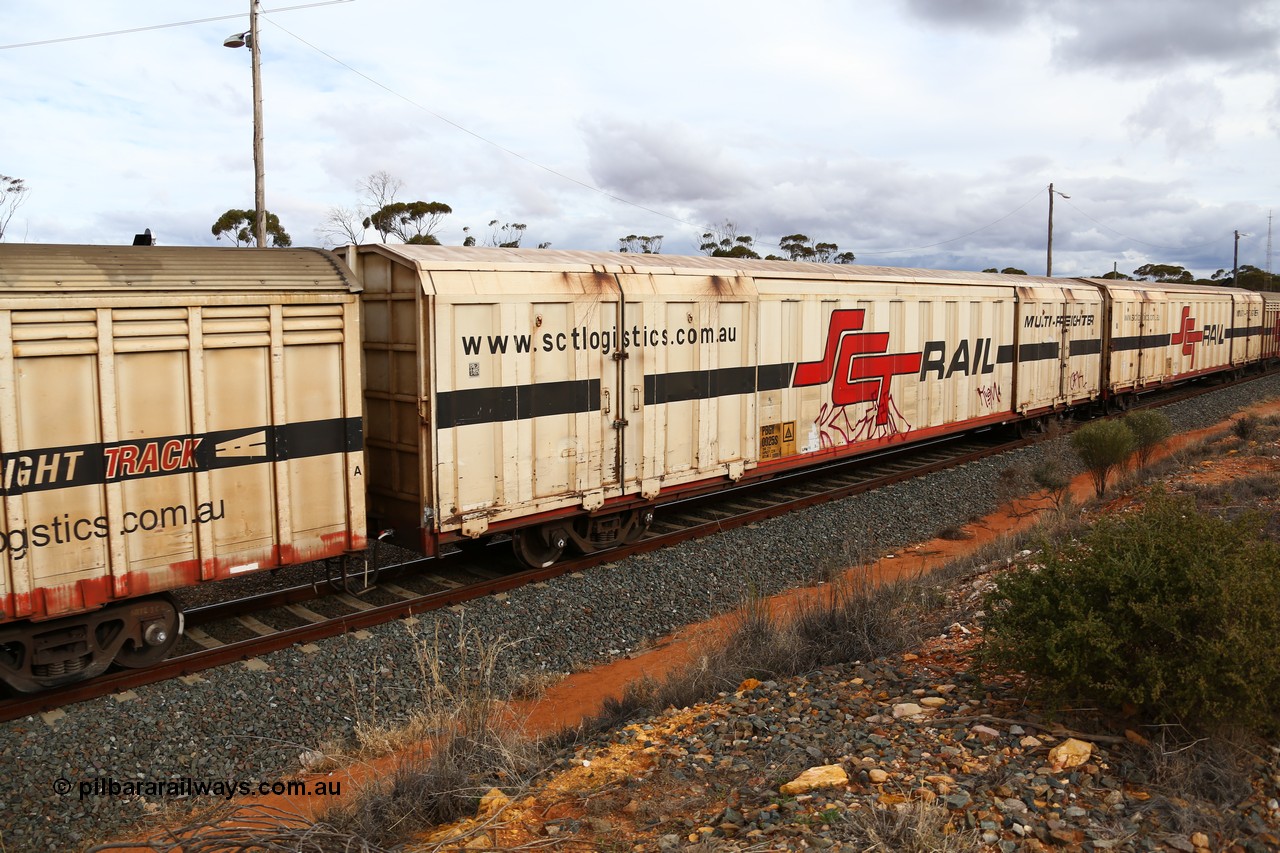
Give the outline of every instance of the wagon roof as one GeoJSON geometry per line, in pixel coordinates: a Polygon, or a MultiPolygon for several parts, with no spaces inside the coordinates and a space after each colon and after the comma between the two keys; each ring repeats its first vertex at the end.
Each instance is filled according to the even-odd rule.
{"type": "Polygon", "coordinates": [[[1089,278],[1082,281],[1111,290],[1141,290],[1179,294],[1217,294],[1228,293],[1240,295],[1258,294],[1256,291],[1210,284],[1205,285],[1192,283],[1188,284],[1140,280],[1089,278]]]}
{"type": "Polygon", "coordinates": [[[31,244],[0,244],[0,289],[49,292],[91,290],[170,291],[174,290],[271,291],[359,290],[353,274],[333,253],[318,249],[269,249],[202,247],[152,247],[31,244]]]}
{"type": "Polygon", "coordinates": [[[421,271],[451,270],[514,270],[572,272],[600,271],[604,272],[701,275],[746,275],[755,278],[959,284],[1041,286],[1065,287],[1080,283],[1074,279],[881,266],[853,265],[690,256],[556,250],[552,249],[516,249],[389,244],[365,244],[358,247],[360,251],[381,253],[415,266],[421,271]]]}

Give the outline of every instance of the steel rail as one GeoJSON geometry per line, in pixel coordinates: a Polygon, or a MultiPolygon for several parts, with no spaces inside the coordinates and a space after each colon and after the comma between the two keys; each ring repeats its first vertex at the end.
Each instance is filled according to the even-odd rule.
{"type": "MultiPolygon", "coordinates": [[[[480,598],[738,527],[932,473],[1035,443],[1034,436],[998,441],[995,429],[977,435],[965,434],[901,446],[811,469],[802,469],[757,482],[660,505],[661,523],[672,524],[683,519],[674,529],[651,533],[633,544],[562,561],[544,569],[528,569],[347,614],[170,658],[146,669],[110,671],[90,681],[0,701],[0,721],[8,721],[98,697],[248,659],[299,644],[312,642],[480,598]],[[756,505],[729,510],[723,508],[749,501],[756,505]]],[[[245,613],[318,598],[316,583],[230,601],[198,606],[183,612],[196,625],[245,613]]],[[[1248,375],[1210,386],[1189,385],[1153,390],[1135,402],[1134,407],[1162,406],[1259,378],[1248,375]]],[[[387,578],[405,575],[425,565],[439,565],[440,559],[430,558],[381,568],[387,578]]]]}

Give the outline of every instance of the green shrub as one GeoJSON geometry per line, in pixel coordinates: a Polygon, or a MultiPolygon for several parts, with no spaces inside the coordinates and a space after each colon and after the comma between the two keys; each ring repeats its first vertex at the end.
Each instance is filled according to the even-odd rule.
{"type": "Polygon", "coordinates": [[[1246,413],[1235,420],[1232,426],[1232,432],[1238,438],[1244,441],[1252,439],[1258,430],[1259,424],[1259,419],[1253,415],[1246,413]]]}
{"type": "Polygon", "coordinates": [[[1094,482],[1096,495],[1100,498],[1104,495],[1108,477],[1111,471],[1125,462],[1135,446],[1134,434],[1122,421],[1111,419],[1093,422],[1081,427],[1072,434],[1071,442],[1074,449],[1089,472],[1094,482]]]}
{"type": "Polygon", "coordinates": [[[1200,514],[1190,499],[1170,497],[1159,488],[1152,491],[1144,510],[1100,521],[1082,540],[1047,547],[1043,568],[1009,573],[989,596],[983,657],[988,663],[1024,670],[1050,696],[1099,702],[1116,709],[1130,703],[1159,718],[1201,723],[1230,722],[1265,729],[1280,727],[1280,649],[1280,545],[1259,537],[1260,518],[1253,514],[1229,522],[1200,514]]]}
{"type": "Polygon", "coordinates": [[[1158,446],[1172,434],[1172,426],[1167,416],[1152,410],[1137,410],[1127,414],[1124,419],[1125,424],[1133,434],[1138,464],[1143,467],[1147,465],[1158,446]]]}
{"type": "Polygon", "coordinates": [[[1072,480],[1071,473],[1059,458],[1054,456],[1046,456],[1034,465],[1031,474],[1036,485],[1048,492],[1055,508],[1062,509],[1067,498],[1072,480]]]}

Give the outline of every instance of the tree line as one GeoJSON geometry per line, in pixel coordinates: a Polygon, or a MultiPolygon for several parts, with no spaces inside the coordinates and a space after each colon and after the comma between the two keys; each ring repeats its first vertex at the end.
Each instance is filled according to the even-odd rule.
{"type": "MultiPolygon", "coordinates": [[[[1130,275],[1114,271],[1086,277],[1111,280],[1146,281],[1163,283],[1234,287],[1258,291],[1280,291],[1280,283],[1275,275],[1252,265],[1241,265],[1235,273],[1231,270],[1219,269],[1208,278],[1197,278],[1181,265],[1150,263],[1136,268],[1130,275]]],[[[999,269],[993,267],[982,270],[987,273],[1027,275],[1026,271],[1011,267],[999,269]]]]}
{"type": "MultiPolygon", "coordinates": [[[[438,201],[402,201],[403,180],[381,170],[369,175],[358,184],[359,197],[352,207],[331,207],[317,235],[329,245],[363,242],[369,230],[374,231],[382,242],[440,245],[436,234],[444,218],[454,212],[448,204],[438,201]]],[[[781,260],[844,264],[854,263],[855,255],[832,242],[819,241],[799,232],[782,237],[777,244],[781,254],[760,255],[755,237],[740,233],[736,223],[727,219],[702,234],[698,249],[707,256],[747,259],[781,260]]],[[[1241,265],[1237,271],[1219,269],[1208,278],[1196,278],[1188,269],[1178,264],[1147,263],[1127,274],[1112,270],[1093,278],[1236,287],[1259,291],[1280,291],[1277,276],[1250,264],[1241,265]]],[[[215,238],[228,240],[237,246],[252,244],[256,210],[230,208],[213,223],[211,230],[215,238]]],[[[0,174],[0,238],[1,242],[18,208],[27,200],[29,188],[23,179],[0,174]]],[[[489,220],[483,245],[519,249],[525,237],[527,224],[489,220]]],[[[617,239],[617,252],[660,255],[664,235],[629,235],[617,239]]],[[[266,213],[267,240],[274,247],[290,247],[293,241],[275,213],[266,213]]],[[[480,238],[466,225],[462,246],[479,246],[480,238]]],[[[1014,267],[988,268],[982,272],[1025,275],[1026,271],[1014,267]]],[[[540,242],[537,248],[549,248],[550,242],[540,242]]]]}

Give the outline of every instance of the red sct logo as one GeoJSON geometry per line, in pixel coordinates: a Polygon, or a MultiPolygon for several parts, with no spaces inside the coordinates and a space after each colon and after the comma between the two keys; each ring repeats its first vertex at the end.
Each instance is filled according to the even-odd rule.
{"type": "Polygon", "coordinates": [[[1191,365],[1194,367],[1195,345],[1205,337],[1203,331],[1195,330],[1196,320],[1190,316],[1190,306],[1184,306],[1182,309],[1179,330],[1171,336],[1170,343],[1174,345],[1181,345],[1181,353],[1192,357],[1191,365]]]}
{"type": "Polygon", "coordinates": [[[882,427],[890,421],[889,385],[894,375],[919,374],[923,353],[887,354],[889,338],[888,332],[862,332],[865,316],[865,309],[840,309],[832,312],[824,354],[822,360],[797,364],[792,387],[823,385],[833,379],[832,404],[838,407],[859,403],[876,402],[875,424],[882,427]]]}

